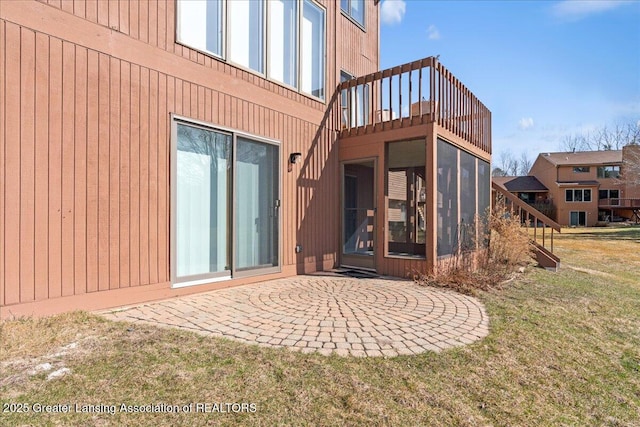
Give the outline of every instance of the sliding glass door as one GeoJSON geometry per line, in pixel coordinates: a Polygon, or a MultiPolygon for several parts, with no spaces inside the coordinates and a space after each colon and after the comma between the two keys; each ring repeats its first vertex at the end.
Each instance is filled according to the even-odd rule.
{"type": "Polygon", "coordinates": [[[278,213],[279,203],[278,196],[279,192],[278,183],[278,146],[257,142],[238,136],[236,146],[235,181],[235,225],[236,229],[235,248],[235,267],[238,272],[260,268],[276,267],[278,263],[278,213]]]}
{"type": "Polygon", "coordinates": [[[209,282],[213,280],[279,270],[279,146],[273,143],[250,138],[229,132],[175,120],[172,157],[172,281],[175,286],[209,282]]]}
{"type": "Polygon", "coordinates": [[[229,275],[231,267],[229,249],[229,215],[231,180],[231,155],[232,135],[180,124],[177,126],[176,179],[176,216],[175,221],[176,235],[175,246],[176,256],[175,271],[176,277],[197,279],[209,276],[229,275]]]}

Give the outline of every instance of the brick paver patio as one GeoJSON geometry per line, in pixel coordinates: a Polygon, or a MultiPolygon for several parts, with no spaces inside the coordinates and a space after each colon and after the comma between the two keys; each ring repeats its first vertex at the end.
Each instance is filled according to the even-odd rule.
{"type": "Polygon", "coordinates": [[[471,343],[488,334],[488,318],[481,302],[474,298],[446,290],[418,286],[411,281],[379,278],[356,279],[337,275],[307,275],[214,291],[100,313],[110,319],[149,323],[161,326],[182,328],[204,334],[272,347],[287,347],[299,351],[362,357],[408,355],[440,350],[471,343]]]}

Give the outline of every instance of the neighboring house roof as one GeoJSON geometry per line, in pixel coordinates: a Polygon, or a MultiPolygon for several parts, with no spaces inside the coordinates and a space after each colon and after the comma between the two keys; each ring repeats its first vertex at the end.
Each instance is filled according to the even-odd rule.
{"type": "Polygon", "coordinates": [[[595,151],[573,152],[540,153],[539,157],[543,158],[556,166],[585,165],[608,165],[622,162],[622,150],[608,150],[606,151],[595,151]]]}
{"type": "Polygon", "coordinates": [[[600,182],[595,180],[585,180],[581,181],[558,181],[557,184],[562,187],[569,186],[597,186],[601,183],[600,182]]]}
{"type": "Polygon", "coordinates": [[[535,176],[526,176],[512,177],[506,176],[508,177],[492,177],[495,183],[505,188],[510,192],[545,192],[549,189],[543,185],[535,176]]]}

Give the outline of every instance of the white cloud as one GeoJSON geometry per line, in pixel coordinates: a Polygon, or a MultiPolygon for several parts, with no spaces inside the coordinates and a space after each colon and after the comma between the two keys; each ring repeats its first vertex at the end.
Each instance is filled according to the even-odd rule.
{"type": "Polygon", "coordinates": [[[574,21],[579,20],[588,16],[598,14],[604,12],[626,5],[634,3],[630,0],[562,0],[552,6],[552,13],[558,18],[574,21]]]}
{"type": "Polygon", "coordinates": [[[519,128],[523,130],[529,129],[530,128],[534,126],[534,123],[533,118],[529,117],[527,118],[521,118],[518,123],[519,128]]]}
{"type": "Polygon", "coordinates": [[[427,30],[429,40],[437,40],[441,38],[440,33],[438,29],[435,25],[434,26],[433,24],[429,26],[427,30]]]}
{"type": "Polygon", "coordinates": [[[391,25],[400,23],[405,15],[406,9],[406,4],[404,0],[384,0],[381,5],[381,17],[382,23],[391,25]]]}

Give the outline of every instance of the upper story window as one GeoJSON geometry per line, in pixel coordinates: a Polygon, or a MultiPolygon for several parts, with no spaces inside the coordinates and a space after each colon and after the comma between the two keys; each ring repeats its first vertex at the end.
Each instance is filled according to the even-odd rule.
{"type": "Polygon", "coordinates": [[[609,190],[599,190],[599,199],[615,199],[619,198],[619,194],[620,194],[618,189],[613,189],[609,190]]]}
{"type": "Polygon", "coordinates": [[[264,5],[262,1],[246,0],[235,0],[227,2],[228,36],[228,54],[227,56],[229,60],[259,73],[264,73],[264,5]]]}
{"type": "Polygon", "coordinates": [[[298,77],[298,2],[289,0],[270,0],[268,4],[270,20],[270,25],[268,29],[269,52],[268,63],[268,74],[272,78],[293,87],[297,87],[298,77]]]}
{"type": "Polygon", "coordinates": [[[565,202],[591,202],[591,189],[565,189],[565,202]]]}
{"type": "Polygon", "coordinates": [[[597,177],[600,178],[619,178],[620,174],[620,166],[606,166],[602,167],[598,167],[597,173],[597,177]]]}
{"type": "Polygon", "coordinates": [[[365,5],[364,0],[341,0],[341,10],[348,16],[364,28],[365,24],[364,19],[364,11],[365,5]]]}
{"type": "Polygon", "coordinates": [[[226,60],[315,97],[325,100],[325,43],[326,31],[325,10],[311,0],[177,0],[177,41],[187,46],[226,60]]]}
{"type": "MultiPolygon", "coordinates": [[[[370,123],[369,116],[369,84],[352,87],[353,88],[341,90],[341,115],[343,128],[361,126],[370,123]],[[351,117],[348,117],[349,110],[351,113],[351,117]]],[[[354,78],[352,75],[344,71],[340,72],[341,82],[345,82],[354,78]]]]}
{"type": "Polygon", "coordinates": [[[219,57],[223,57],[223,0],[210,0],[206,1],[178,1],[177,41],[201,51],[207,52],[219,57]]]}
{"type": "Polygon", "coordinates": [[[590,167],[586,166],[575,166],[577,167],[573,167],[573,172],[576,173],[589,173],[590,171],[590,167]]]}
{"type": "Polygon", "coordinates": [[[303,4],[301,35],[300,89],[306,93],[324,99],[325,49],[325,11],[311,1],[305,0],[303,4]]]}

